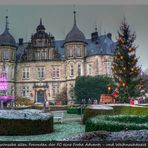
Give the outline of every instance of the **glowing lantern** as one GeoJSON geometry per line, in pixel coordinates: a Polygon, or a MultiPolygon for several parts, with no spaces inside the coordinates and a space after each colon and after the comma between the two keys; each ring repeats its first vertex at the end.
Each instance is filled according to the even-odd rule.
{"type": "Polygon", "coordinates": [[[127,50],[131,51],[134,49],[130,48],[127,50]]]}

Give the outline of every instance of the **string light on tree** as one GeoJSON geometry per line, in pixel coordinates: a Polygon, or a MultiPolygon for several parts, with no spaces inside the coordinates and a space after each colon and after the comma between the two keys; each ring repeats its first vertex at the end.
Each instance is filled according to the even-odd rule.
{"type": "Polygon", "coordinates": [[[134,68],[132,66],[131,71],[134,71],[134,68]]]}
{"type": "Polygon", "coordinates": [[[135,38],[136,40],[136,36],[130,29],[130,27],[126,21],[126,19],[124,19],[124,20],[121,24],[119,31],[118,30],[117,44],[115,48],[116,54],[113,60],[112,69],[114,78],[116,82],[119,92],[119,99],[121,99],[125,101],[127,101],[132,97],[137,97],[139,94],[140,96],[140,91],[138,88],[139,83],[140,85],[141,80],[139,76],[141,70],[137,64],[138,62],[138,60],[136,56],[136,47],[134,43],[135,38]]]}
{"type": "Polygon", "coordinates": [[[122,85],[124,87],[127,85],[123,82],[122,85]]]}
{"type": "Polygon", "coordinates": [[[132,51],[132,48],[127,49],[130,51],[132,51]]]}

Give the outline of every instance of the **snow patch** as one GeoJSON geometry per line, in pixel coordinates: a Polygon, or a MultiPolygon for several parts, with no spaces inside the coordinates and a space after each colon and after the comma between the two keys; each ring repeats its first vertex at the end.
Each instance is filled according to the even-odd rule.
{"type": "Polygon", "coordinates": [[[87,107],[91,109],[106,110],[112,110],[113,108],[109,106],[105,105],[91,105],[87,107]]]}
{"type": "Polygon", "coordinates": [[[38,120],[46,120],[50,118],[51,117],[51,113],[46,113],[42,110],[32,109],[24,109],[22,110],[0,110],[0,118],[11,119],[23,119],[38,120]]]}

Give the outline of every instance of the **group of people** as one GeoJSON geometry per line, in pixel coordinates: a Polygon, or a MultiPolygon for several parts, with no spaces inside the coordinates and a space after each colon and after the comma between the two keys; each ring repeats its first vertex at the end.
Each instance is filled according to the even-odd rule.
{"type": "Polygon", "coordinates": [[[96,100],[92,100],[89,98],[88,100],[84,99],[81,100],[81,103],[82,105],[87,104],[98,104],[98,101],[96,100]]]}
{"type": "Polygon", "coordinates": [[[145,99],[142,95],[141,97],[135,98],[131,98],[130,100],[130,104],[139,104],[144,103],[144,99],[145,99]]]}

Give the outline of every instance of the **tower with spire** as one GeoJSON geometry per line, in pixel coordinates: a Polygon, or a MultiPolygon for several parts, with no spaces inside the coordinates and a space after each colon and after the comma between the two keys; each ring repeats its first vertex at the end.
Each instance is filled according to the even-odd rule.
{"type": "Polygon", "coordinates": [[[44,25],[44,21],[40,18],[35,32],[31,36],[31,42],[23,42],[21,39],[17,47],[17,59],[16,61],[12,58],[16,50],[16,45],[15,41],[13,37],[10,33],[8,22],[8,18],[6,15],[6,21],[5,28],[4,32],[0,36],[0,55],[4,55],[0,59],[0,68],[2,71],[3,59],[5,60],[5,68],[7,72],[8,88],[8,92],[10,96],[14,86],[16,86],[16,92],[17,96],[31,99],[34,103],[38,102],[42,103],[47,100],[55,103],[61,100],[67,99],[68,103],[74,102],[75,97],[74,94],[74,89],[76,78],[79,76],[85,76],[89,75],[93,76],[98,75],[111,74],[111,72],[109,71],[113,55],[112,49],[114,44],[111,38],[111,34],[105,35],[99,34],[99,30],[96,25],[91,37],[86,39],[85,35],[80,29],[78,23],[77,13],[74,8],[73,15],[73,24],[71,30],[66,34],[65,39],[59,40],[55,40],[54,36],[50,33],[47,33],[44,25]],[[14,71],[15,73],[15,80],[14,77],[14,71]]]}
{"type": "Polygon", "coordinates": [[[72,92],[74,86],[74,82],[77,76],[80,76],[85,74],[85,66],[84,61],[86,54],[86,39],[83,32],[80,30],[77,24],[76,12],[74,9],[73,13],[74,17],[73,26],[69,33],[67,34],[65,39],[64,42],[64,46],[66,62],[65,64],[66,64],[67,77],[66,78],[68,82],[67,83],[68,87],[69,86],[67,90],[68,97],[71,98],[72,101],[74,97],[73,94],[75,93],[70,93],[68,92],[72,92]]]}
{"type": "Polygon", "coordinates": [[[13,95],[14,97],[15,87],[16,89],[15,78],[15,73],[14,75],[16,68],[16,43],[14,38],[9,31],[9,27],[8,16],[6,16],[5,19],[5,27],[4,31],[0,36],[0,66],[1,72],[0,70],[1,75],[0,80],[0,90],[7,91],[7,95],[13,95]]]}

